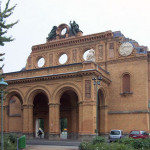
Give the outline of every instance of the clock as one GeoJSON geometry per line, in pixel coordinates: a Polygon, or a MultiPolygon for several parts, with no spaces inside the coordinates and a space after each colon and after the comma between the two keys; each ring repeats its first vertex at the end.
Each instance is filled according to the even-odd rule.
{"type": "Polygon", "coordinates": [[[119,51],[120,55],[125,56],[127,56],[131,54],[133,50],[133,45],[129,42],[125,42],[123,43],[122,43],[119,49],[119,51]]]}

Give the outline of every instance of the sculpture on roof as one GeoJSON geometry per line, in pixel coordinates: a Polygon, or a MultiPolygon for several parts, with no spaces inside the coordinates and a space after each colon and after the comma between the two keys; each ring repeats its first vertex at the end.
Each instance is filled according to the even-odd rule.
{"type": "Polygon", "coordinates": [[[92,49],[90,49],[88,54],[86,56],[86,61],[90,61],[95,62],[95,51],[92,49]]]}
{"type": "Polygon", "coordinates": [[[79,26],[74,20],[72,24],[70,20],[70,24],[71,30],[73,35],[75,35],[79,32],[83,32],[79,29],[79,26]]]}
{"type": "Polygon", "coordinates": [[[51,31],[48,35],[47,40],[51,40],[56,39],[56,34],[57,26],[53,26],[52,30],[51,31]]]}

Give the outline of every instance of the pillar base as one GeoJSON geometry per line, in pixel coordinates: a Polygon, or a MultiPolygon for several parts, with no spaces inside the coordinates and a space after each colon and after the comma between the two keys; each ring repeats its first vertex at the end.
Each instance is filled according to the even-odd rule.
{"type": "Polygon", "coordinates": [[[96,137],[96,134],[79,134],[78,136],[78,140],[81,141],[92,141],[92,139],[96,137]]]}
{"type": "Polygon", "coordinates": [[[56,141],[60,140],[60,134],[49,134],[48,137],[49,140],[56,140],[56,141]]]}

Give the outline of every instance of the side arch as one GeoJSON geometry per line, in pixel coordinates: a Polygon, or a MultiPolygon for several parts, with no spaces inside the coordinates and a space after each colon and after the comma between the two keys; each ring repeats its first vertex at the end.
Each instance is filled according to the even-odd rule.
{"type": "Polygon", "coordinates": [[[41,86],[37,85],[39,86],[35,86],[29,89],[26,93],[25,100],[25,104],[29,105],[33,105],[33,101],[35,96],[39,93],[40,93],[40,92],[45,94],[47,97],[50,103],[51,95],[49,91],[46,87],[39,85],[41,86]]]}
{"type": "MultiPolygon", "coordinates": [[[[103,97],[104,103],[103,104],[104,106],[107,105],[107,91],[104,87],[100,87],[98,90],[98,92],[102,91],[101,92],[103,93],[103,97]]],[[[99,93],[99,94],[100,94],[101,93],[99,93]]]]}
{"type": "Polygon", "coordinates": [[[4,131],[6,132],[10,131],[8,132],[22,132],[23,130],[23,125],[22,127],[23,121],[23,117],[22,106],[24,102],[24,96],[22,92],[20,92],[22,91],[16,88],[11,88],[13,89],[8,90],[8,94],[6,96],[6,100],[4,102],[5,106],[4,113],[5,114],[4,121],[5,126],[4,127],[4,131]],[[19,125],[18,123],[19,121],[19,125]]]}
{"type": "Polygon", "coordinates": [[[75,84],[68,82],[67,83],[59,85],[57,85],[59,86],[55,88],[55,91],[52,96],[52,102],[54,103],[58,103],[59,105],[60,101],[59,102],[60,98],[65,91],[70,90],[74,91],[77,95],[78,97],[78,102],[82,101],[82,93],[78,86],[75,84]]]}
{"type": "Polygon", "coordinates": [[[97,119],[98,123],[97,121],[98,125],[98,134],[101,135],[107,131],[107,121],[108,115],[107,117],[108,112],[107,101],[107,94],[108,96],[106,89],[104,87],[100,87],[98,90],[98,115],[97,113],[98,117],[98,121],[97,119]]]}
{"type": "Polygon", "coordinates": [[[9,103],[10,98],[13,96],[17,96],[20,100],[21,104],[25,103],[24,102],[24,96],[21,90],[20,90],[16,88],[13,88],[7,91],[8,93],[6,96],[6,101],[5,99],[4,104],[6,107],[9,103]]]}

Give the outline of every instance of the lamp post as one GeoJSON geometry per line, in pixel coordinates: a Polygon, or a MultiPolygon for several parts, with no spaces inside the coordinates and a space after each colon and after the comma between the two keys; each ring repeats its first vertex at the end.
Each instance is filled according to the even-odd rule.
{"type": "Polygon", "coordinates": [[[97,78],[94,77],[92,80],[94,81],[94,86],[96,86],[96,136],[98,136],[98,85],[100,85],[100,80],[101,82],[102,78],[101,76],[97,78]]]}
{"type": "Polygon", "coordinates": [[[3,77],[0,82],[0,86],[1,98],[1,150],[4,150],[4,146],[3,133],[3,102],[4,90],[8,85],[8,83],[4,81],[3,77]]]}

